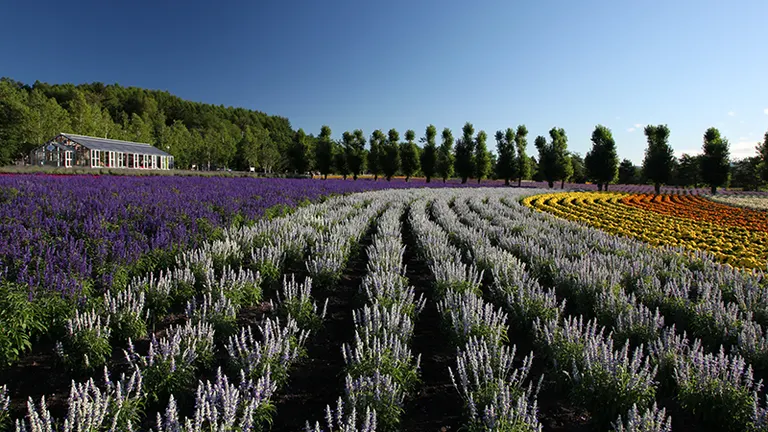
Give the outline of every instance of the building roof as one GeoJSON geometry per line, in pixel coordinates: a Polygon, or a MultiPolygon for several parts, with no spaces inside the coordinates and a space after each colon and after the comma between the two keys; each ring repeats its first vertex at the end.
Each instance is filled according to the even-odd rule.
{"type": "Polygon", "coordinates": [[[67,133],[61,133],[61,135],[88,148],[93,150],[110,151],[129,153],[133,153],[164,156],[171,156],[171,155],[155,147],[145,143],[138,143],[134,142],[102,138],[85,136],[67,133]]]}

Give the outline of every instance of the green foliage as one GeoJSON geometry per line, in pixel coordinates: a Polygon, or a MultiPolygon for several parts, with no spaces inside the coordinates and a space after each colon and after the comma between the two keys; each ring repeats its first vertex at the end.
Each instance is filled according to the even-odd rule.
{"type": "Polygon", "coordinates": [[[442,135],[442,143],[438,150],[437,161],[437,172],[444,182],[449,178],[453,176],[454,170],[454,162],[453,147],[454,139],[451,130],[448,128],[444,128],[442,135]]]}
{"type": "Polygon", "coordinates": [[[638,169],[634,165],[629,159],[623,159],[619,166],[618,171],[618,182],[621,184],[635,184],[639,182],[638,175],[638,169]]]}
{"type": "Polygon", "coordinates": [[[372,134],[369,141],[370,145],[370,150],[368,156],[368,169],[373,174],[375,179],[378,179],[378,175],[383,173],[384,146],[386,142],[386,137],[382,130],[377,129],[372,134]]]}
{"type": "Polygon", "coordinates": [[[553,145],[547,142],[546,138],[542,136],[537,136],[535,140],[535,145],[538,150],[539,154],[537,169],[537,173],[543,180],[547,182],[550,188],[552,188],[556,179],[557,181],[557,157],[553,145]]]}
{"type": "Polygon", "coordinates": [[[701,157],[701,176],[705,183],[709,185],[713,194],[716,193],[717,187],[725,185],[728,180],[730,172],[730,165],[729,144],[727,139],[721,137],[719,131],[715,128],[709,128],[704,135],[703,154],[701,157]]]}
{"type": "Polygon", "coordinates": [[[573,173],[570,155],[567,149],[567,137],[563,128],[553,128],[549,131],[552,142],[552,146],[554,154],[554,179],[561,181],[561,188],[564,188],[564,183],[570,179],[573,173]]]}
{"type": "Polygon", "coordinates": [[[702,182],[702,173],[701,169],[702,165],[702,156],[692,156],[684,153],[680,158],[677,170],[677,184],[686,187],[691,186],[695,187],[702,182]]]}
{"type": "Polygon", "coordinates": [[[619,164],[618,157],[616,150],[616,145],[610,129],[602,125],[597,125],[592,134],[592,148],[587,154],[585,158],[584,163],[587,173],[587,177],[597,183],[599,190],[603,190],[603,184],[607,190],[609,184],[615,181],[618,175],[619,164]]]}
{"type": "Polygon", "coordinates": [[[317,140],[315,148],[315,158],[316,166],[321,175],[325,177],[330,173],[333,167],[333,143],[331,139],[331,130],[329,126],[325,125],[321,127],[321,132],[317,140]]]}
{"type": "Polygon", "coordinates": [[[660,194],[660,188],[661,184],[667,183],[671,177],[672,171],[674,164],[674,157],[673,150],[668,143],[669,133],[669,128],[665,125],[646,125],[644,132],[647,138],[648,146],[645,151],[645,157],[643,163],[643,175],[648,179],[654,183],[656,194],[660,194]]]}
{"type": "Polygon", "coordinates": [[[354,179],[357,180],[359,174],[364,171],[365,163],[365,146],[366,140],[362,130],[356,129],[351,136],[347,137],[347,133],[345,131],[344,142],[344,149],[349,170],[352,174],[354,179]]]}
{"type": "Polygon", "coordinates": [[[396,174],[400,167],[399,135],[395,128],[389,130],[387,140],[382,149],[383,151],[383,159],[380,160],[382,170],[385,177],[389,180],[396,174]]]}
{"type": "Polygon", "coordinates": [[[462,180],[462,183],[466,183],[468,178],[474,174],[474,153],[475,141],[473,137],[474,133],[474,128],[472,124],[468,122],[462,128],[463,133],[462,138],[457,141],[455,151],[455,171],[462,180]]]}
{"type": "Polygon", "coordinates": [[[487,137],[486,132],[481,130],[477,135],[474,152],[474,176],[480,184],[482,179],[489,175],[491,168],[491,159],[486,145],[487,137]]]}
{"type": "Polygon", "coordinates": [[[528,131],[525,125],[519,125],[516,130],[515,135],[515,146],[517,151],[516,164],[516,168],[518,179],[518,186],[520,186],[522,179],[527,179],[531,176],[533,167],[531,164],[526,152],[527,144],[527,137],[528,131]]]}
{"type": "Polygon", "coordinates": [[[342,143],[334,142],[332,143],[333,165],[333,170],[337,173],[342,175],[345,180],[350,171],[344,147],[342,143]]]}
{"type": "Polygon", "coordinates": [[[761,161],[759,156],[754,156],[752,157],[735,161],[732,168],[732,173],[730,187],[737,188],[741,188],[745,190],[758,190],[763,184],[762,176],[760,170],[760,165],[761,161]]]}
{"type": "Polygon", "coordinates": [[[762,180],[764,181],[768,181],[768,132],[766,132],[764,136],[763,142],[758,144],[756,148],[760,162],[759,168],[762,180]]]}
{"type": "Polygon", "coordinates": [[[579,153],[572,153],[570,156],[571,164],[573,171],[573,173],[570,180],[574,183],[584,183],[588,181],[587,173],[585,165],[585,161],[579,153]]]}
{"type": "Polygon", "coordinates": [[[424,145],[420,159],[421,170],[425,177],[428,184],[431,180],[431,179],[437,172],[437,168],[438,150],[436,144],[436,128],[433,124],[426,127],[425,137],[420,140],[424,145]]]}
{"type": "Polygon", "coordinates": [[[57,342],[57,352],[67,369],[76,373],[90,374],[103,368],[112,352],[112,348],[110,340],[109,320],[103,321],[93,310],[82,314],[78,313],[67,323],[67,331],[61,341],[57,342]]]}
{"type": "Polygon", "coordinates": [[[405,136],[406,142],[400,144],[400,151],[401,169],[406,178],[406,181],[419,170],[420,166],[419,159],[419,147],[414,143],[415,135],[414,130],[407,130],[405,136]]]}
{"type": "Polygon", "coordinates": [[[496,132],[495,136],[497,147],[498,160],[496,166],[496,175],[500,178],[505,180],[505,185],[510,185],[510,179],[517,178],[518,169],[516,156],[515,139],[515,132],[512,128],[507,128],[506,133],[500,130],[496,132]]]}
{"type": "Polygon", "coordinates": [[[294,172],[301,174],[305,173],[310,170],[311,166],[309,141],[303,129],[299,129],[293,136],[293,140],[289,154],[290,161],[291,161],[290,165],[294,172]]]}
{"type": "Polygon", "coordinates": [[[0,331],[0,368],[11,365],[26,351],[31,349],[31,342],[33,337],[46,331],[46,327],[36,305],[28,300],[28,287],[4,281],[0,283],[0,331]]]}

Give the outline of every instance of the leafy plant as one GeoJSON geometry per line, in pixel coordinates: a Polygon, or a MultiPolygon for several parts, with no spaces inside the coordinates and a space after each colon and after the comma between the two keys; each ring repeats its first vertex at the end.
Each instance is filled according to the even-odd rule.
{"type": "Polygon", "coordinates": [[[45,331],[46,327],[35,304],[28,300],[27,287],[3,281],[0,285],[0,367],[8,366],[18,359],[20,355],[32,347],[32,337],[45,331]]]}
{"type": "Polygon", "coordinates": [[[58,353],[67,368],[76,372],[88,373],[99,369],[104,366],[112,351],[110,340],[111,333],[110,326],[110,321],[108,317],[103,321],[95,310],[82,313],[76,310],[75,317],[67,321],[66,328],[66,333],[61,341],[57,342],[56,347],[58,353]]]}

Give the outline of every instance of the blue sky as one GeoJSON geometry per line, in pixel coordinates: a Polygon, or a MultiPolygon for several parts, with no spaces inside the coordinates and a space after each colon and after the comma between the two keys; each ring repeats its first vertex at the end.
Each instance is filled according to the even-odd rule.
{"type": "Polygon", "coordinates": [[[101,82],[166,90],[185,99],[248,108],[288,117],[294,127],[317,134],[322,124],[328,124],[338,138],[344,130],[363,129],[367,136],[375,129],[414,129],[420,137],[428,124],[452,128],[456,137],[467,120],[493,137],[494,131],[524,123],[529,128],[529,153],[534,153],[533,140],[555,126],[565,128],[571,150],[584,154],[590,147],[590,133],[598,123],[613,129],[620,155],[640,164],[646,144],[641,125],[667,123],[671,130],[670,142],[678,154],[699,151],[705,129],[715,125],[730,141],[733,156],[748,156],[768,128],[768,37],[764,31],[768,8],[767,1],[659,0],[636,1],[612,0],[471,1],[257,1],[72,1],[5,2],[0,29],[0,74],[28,83],[101,82]]]}

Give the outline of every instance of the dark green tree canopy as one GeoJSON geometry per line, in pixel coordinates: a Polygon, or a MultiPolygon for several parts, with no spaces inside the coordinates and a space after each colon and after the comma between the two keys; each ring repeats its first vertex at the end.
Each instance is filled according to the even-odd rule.
{"type": "Polygon", "coordinates": [[[437,160],[438,156],[436,142],[436,135],[437,131],[435,125],[430,125],[426,127],[425,136],[421,140],[424,145],[420,158],[421,170],[425,177],[427,183],[429,183],[437,171],[437,160]]]}
{"type": "Polygon", "coordinates": [[[474,167],[474,176],[480,184],[482,179],[486,178],[490,172],[491,168],[491,160],[490,155],[487,149],[487,136],[486,132],[482,130],[478,132],[475,142],[474,167]]]}
{"type": "Polygon", "coordinates": [[[718,187],[725,185],[728,180],[730,172],[730,159],[729,144],[727,140],[721,136],[719,131],[715,128],[710,128],[704,133],[703,154],[701,157],[701,174],[703,181],[709,185],[713,194],[715,194],[718,187]]]}
{"type": "Polygon", "coordinates": [[[522,179],[528,179],[531,175],[532,166],[526,152],[527,146],[527,139],[528,131],[525,125],[519,125],[516,130],[515,135],[515,145],[517,152],[516,163],[516,167],[518,182],[518,186],[521,186],[522,179]]]}
{"type": "Polygon", "coordinates": [[[647,138],[648,146],[645,151],[645,157],[643,163],[643,174],[646,178],[654,183],[656,194],[659,194],[661,185],[668,182],[671,176],[674,164],[674,154],[672,149],[668,142],[670,132],[667,125],[646,125],[644,132],[647,138]]]}
{"type": "Polygon", "coordinates": [[[635,184],[639,182],[638,170],[636,166],[628,159],[623,159],[619,165],[618,174],[618,182],[621,184],[635,184]]]}
{"type": "Polygon", "coordinates": [[[455,171],[462,180],[462,183],[466,183],[468,178],[474,174],[474,151],[475,141],[473,136],[474,134],[474,128],[472,124],[468,122],[464,124],[462,138],[456,143],[455,154],[455,171]]]}
{"type": "Polygon", "coordinates": [[[395,128],[388,130],[388,137],[384,149],[382,162],[382,172],[389,181],[397,173],[400,167],[399,134],[395,128]]]}
{"type": "Polygon", "coordinates": [[[598,189],[602,190],[604,185],[607,190],[609,184],[615,181],[618,175],[618,167],[619,163],[616,149],[616,145],[609,128],[598,124],[592,134],[592,148],[586,155],[584,162],[588,179],[595,181],[598,185],[598,189]]]}
{"type": "Polygon", "coordinates": [[[515,146],[515,133],[513,129],[509,128],[505,132],[498,130],[495,135],[498,157],[496,165],[497,176],[505,181],[505,185],[509,185],[511,179],[517,178],[517,164],[515,146]]]}
{"type": "Polygon", "coordinates": [[[550,188],[554,187],[554,181],[558,180],[557,157],[554,146],[550,143],[549,144],[544,136],[537,136],[535,140],[534,144],[538,151],[539,157],[537,163],[537,173],[542,180],[547,182],[550,188]]]}
{"type": "Polygon", "coordinates": [[[321,131],[316,141],[315,148],[315,164],[318,171],[326,178],[332,172],[334,165],[334,157],[333,152],[334,148],[332,139],[331,138],[331,129],[328,125],[321,126],[321,131]]]}
{"type": "Polygon", "coordinates": [[[386,137],[381,129],[377,129],[372,134],[369,140],[370,146],[370,150],[368,154],[368,168],[372,175],[373,174],[375,179],[377,179],[379,174],[382,174],[384,153],[384,146],[386,142],[386,137]]]}
{"type": "Polygon", "coordinates": [[[453,150],[454,138],[450,129],[445,127],[442,133],[442,142],[438,150],[437,167],[437,172],[444,182],[449,178],[453,176],[454,170],[454,157],[453,150]]]}
{"type": "Polygon", "coordinates": [[[766,132],[764,136],[763,142],[758,144],[756,148],[760,162],[758,168],[761,175],[763,181],[768,181],[768,132],[766,132]]]}
{"type": "Polygon", "coordinates": [[[401,170],[407,182],[420,168],[420,162],[419,147],[414,143],[415,133],[413,130],[407,130],[405,134],[406,142],[401,143],[400,148],[400,152],[401,170]]]}
{"type": "Polygon", "coordinates": [[[567,149],[567,137],[563,128],[552,128],[549,133],[552,141],[551,145],[554,153],[554,180],[561,180],[561,188],[564,188],[564,183],[569,180],[573,173],[570,155],[567,149]]]}

